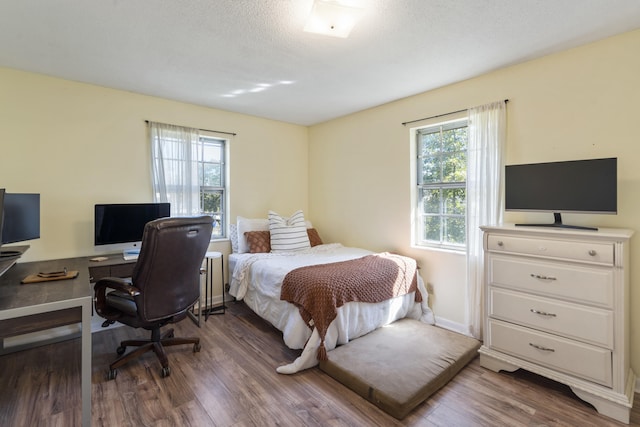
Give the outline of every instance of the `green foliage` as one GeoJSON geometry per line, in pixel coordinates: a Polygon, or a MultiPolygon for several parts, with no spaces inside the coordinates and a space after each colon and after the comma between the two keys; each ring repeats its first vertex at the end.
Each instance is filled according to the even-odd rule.
{"type": "Polygon", "coordinates": [[[222,220],[222,192],[218,191],[207,191],[201,188],[201,199],[202,213],[206,215],[211,215],[214,219],[214,228],[212,234],[215,237],[220,237],[223,235],[222,220]]]}
{"type": "Polygon", "coordinates": [[[199,178],[200,182],[207,186],[222,187],[222,165],[218,164],[204,163],[203,162],[201,170],[202,174],[199,178]]]}
{"type": "Polygon", "coordinates": [[[421,154],[421,177],[422,183],[455,182],[463,182],[466,180],[467,144],[467,127],[447,130],[442,130],[435,133],[420,134],[421,154]]]}
{"type": "Polygon", "coordinates": [[[221,193],[203,192],[202,195],[202,211],[206,214],[210,214],[219,213],[221,209],[221,193]]]}
{"type": "Polygon", "coordinates": [[[202,158],[198,172],[198,178],[201,185],[215,187],[223,187],[223,167],[224,145],[206,140],[202,143],[202,158]]]}
{"type": "Polygon", "coordinates": [[[465,123],[464,127],[456,127],[452,128],[436,127],[430,128],[418,134],[419,152],[419,166],[418,177],[420,188],[419,195],[422,207],[423,229],[422,238],[427,241],[452,244],[464,244],[466,240],[465,220],[466,222],[466,189],[467,147],[468,129],[465,123]]]}
{"type": "Polygon", "coordinates": [[[465,220],[464,216],[429,216],[424,216],[423,227],[423,240],[427,241],[449,243],[447,244],[465,245],[466,237],[465,220]]]}
{"type": "Polygon", "coordinates": [[[200,185],[200,204],[202,214],[211,215],[214,219],[214,228],[212,234],[215,238],[224,236],[223,221],[223,216],[224,208],[223,204],[224,196],[224,144],[222,141],[210,138],[201,138],[202,158],[199,165],[198,172],[198,178],[200,185]]]}
{"type": "Polygon", "coordinates": [[[466,187],[461,188],[446,188],[442,190],[443,194],[443,203],[444,209],[442,213],[445,214],[455,214],[464,216],[466,213],[466,187]]]}

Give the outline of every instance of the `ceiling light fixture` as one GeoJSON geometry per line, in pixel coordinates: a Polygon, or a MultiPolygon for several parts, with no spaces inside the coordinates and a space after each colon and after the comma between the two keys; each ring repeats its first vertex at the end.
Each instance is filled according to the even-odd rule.
{"type": "Polygon", "coordinates": [[[361,16],[364,8],[357,6],[356,2],[343,0],[314,0],[313,7],[303,31],[342,38],[347,37],[361,16]]]}

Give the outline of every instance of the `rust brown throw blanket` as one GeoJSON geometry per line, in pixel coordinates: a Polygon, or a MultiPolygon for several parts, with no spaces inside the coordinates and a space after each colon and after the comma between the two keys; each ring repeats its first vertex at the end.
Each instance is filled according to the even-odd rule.
{"type": "Polygon", "coordinates": [[[331,322],[337,317],[337,308],[349,302],[377,303],[415,291],[416,301],[422,301],[422,297],[417,288],[416,261],[410,258],[393,254],[383,253],[370,255],[357,259],[340,262],[302,267],[293,270],[285,276],[281,291],[281,299],[290,302],[297,306],[303,319],[310,328],[316,327],[321,340],[318,356],[318,360],[327,360],[326,350],[324,346],[325,335],[331,322]]]}

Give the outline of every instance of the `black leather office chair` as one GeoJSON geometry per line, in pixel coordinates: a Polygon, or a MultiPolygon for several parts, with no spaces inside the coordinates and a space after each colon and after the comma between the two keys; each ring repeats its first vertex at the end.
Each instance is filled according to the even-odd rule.
{"type": "Polygon", "coordinates": [[[193,352],[200,351],[199,338],[182,338],[174,337],[172,328],[160,334],[160,328],[166,324],[178,322],[187,316],[187,312],[197,301],[200,296],[200,269],[211,238],[213,218],[209,216],[183,218],[163,218],[146,223],[141,249],[131,280],[116,278],[104,278],[95,283],[95,305],[97,314],[111,322],[117,321],[135,328],[143,328],[151,331],[151,338],[147,340],[129,340],[121,342],[117,352],[120,357],[109,366],[108,379],[114,379],[117,374],[117,368],[148,351],[154,350],[162,365],[161,377],[170,375],[169,363],[163,347],[184,344],[193,344],[193,352]],[[134,346],[138,348],[124,355],[127,346],[134,346]]]}

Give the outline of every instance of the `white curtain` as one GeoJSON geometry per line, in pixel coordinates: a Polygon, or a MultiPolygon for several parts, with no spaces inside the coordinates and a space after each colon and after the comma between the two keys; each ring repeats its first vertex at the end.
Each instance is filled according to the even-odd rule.
{"type": "Polygon", "coordinates": [[[477,339],[482,339],[483,329],[483,293],[484,271],[483,242],[481,225],[496,224],[502,222],[503,162],[503,154],[506,136],[506,101],[501,101],[469,109],[469,133],[467,183],[467,280],[467,305],[466,316],[470,334],[477,339]]]}
{"type": "Polygon", "coordinates": [[[199,130],[161,123],[149,122],[148,126],[150,135],[152,162],[152,179],[155,202],[171,202],[171,216],[189,216],[196,215],[200,212],[198,169],[201,153],[200,145],[199,130]]]}

